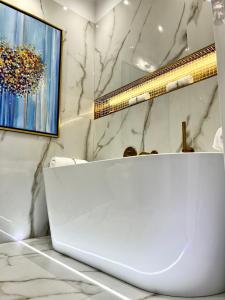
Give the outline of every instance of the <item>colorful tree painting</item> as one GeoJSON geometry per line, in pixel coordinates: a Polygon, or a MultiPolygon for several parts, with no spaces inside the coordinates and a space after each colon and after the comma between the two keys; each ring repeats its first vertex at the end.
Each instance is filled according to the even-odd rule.
{"type": "Polygon", "coordinates": [[[62,35],[61,30],[47,23],[29,15],[7,4],[0,2],[0,128],[6,128],[38,133],[53,136],[58,136],[59,95],[60,69],[61,43],[62,35]]]}
{"type": "Polygon", "coordinates": [[[45,67],[41,59],[40,55],[36,54],[34,50],[27,47],[18,47],[15,49],[10,48],[6,43],[0,42],[0,88],[6,92],[24,97],[24,127],[26,127],[26,123],[27,111],[26,109],[27,105],[28,94],[35,94],[40,86],[40,82],[44,75],[44,71],[45,67]]]}

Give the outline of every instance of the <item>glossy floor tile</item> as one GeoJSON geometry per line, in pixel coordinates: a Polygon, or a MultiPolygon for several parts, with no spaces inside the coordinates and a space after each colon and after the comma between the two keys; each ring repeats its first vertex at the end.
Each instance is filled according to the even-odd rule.
{"type": "MultiPolygon", "coordinates": [[[[27,299],[38,300],[80,300],[84,299],[103,300],[112,300],[116,299],[133,300],[146,300],[157,297],[158,300],[183,299],[153,294],[136,288],[117,279],[107,275],[91,267],[69,258],[52,250],[51,240],[48,236],[43,238],[27,240],[23,242],[11,242],[0,245],[0,300],[23,300],[27,299]]],[[[225,300],[225,294],[222,294],[214,296],[194,299],[211,300],[225,300]]]]}

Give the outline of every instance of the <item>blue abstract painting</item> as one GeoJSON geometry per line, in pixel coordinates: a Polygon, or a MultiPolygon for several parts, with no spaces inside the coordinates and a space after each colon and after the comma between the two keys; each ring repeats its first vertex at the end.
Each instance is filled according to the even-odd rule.
{"type": "Polygon", "coordinates": [[[52,136],[58,136],[60,68],[62,30],[52,26],[45,22],[6,4],[0,2],[0,128],[11,129],[39,134],[46,134],[52,136]]]}

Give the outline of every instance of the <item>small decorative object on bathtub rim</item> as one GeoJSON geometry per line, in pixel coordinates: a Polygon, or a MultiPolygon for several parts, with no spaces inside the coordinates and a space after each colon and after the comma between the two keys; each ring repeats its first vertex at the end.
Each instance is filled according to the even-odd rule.
{"type": "Polygon", "coordinates": [[[128,147],[124,150],[123,157],[136,156],[138,155],[137,151],[134,147],[130,146],[128,147]]]}
{"type": "Polygon", "coordinates": [[[59,106],[60,84],[61,43],[62,39],[62,30],[44,21],[6,3],[0,0],[0,129],[22,132],[55,137],[59,137],[59,106]]]}

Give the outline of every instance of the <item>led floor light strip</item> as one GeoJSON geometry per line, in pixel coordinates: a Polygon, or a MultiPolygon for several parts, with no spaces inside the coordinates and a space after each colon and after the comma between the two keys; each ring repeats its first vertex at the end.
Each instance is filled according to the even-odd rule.
{"type": "Polygon", "coordinates": [[[71,272],[72,272],[77,275],[88,281],[97,286],[101,288],[107,292],[117,297],[119,298],[117,299],[127,300],[131,300],[131,299],[110,288],[103,284],[98,281],[95,280],[88,276],[73,268],[46,254],[25,242],[21,240],[16,239],[14,236],[0,229],[0,232],[13,240],[18,243],[27,248],[28,248],[33,251],[57,264],[71,272]]]}
{"type": "Polygon", "coordinates": [[[179,60],[174,63],[161,68],[144,77],[137,80],[95,100],[94,105],[94,115],[95,119],[103,117],[107,115],[148,100],[149,100],[172,91],[211,77],[217,75],[217,64],[215,44],[212,44],[179,60]]]}

